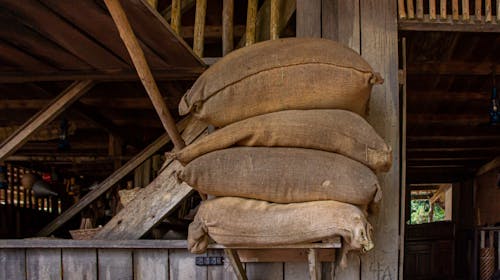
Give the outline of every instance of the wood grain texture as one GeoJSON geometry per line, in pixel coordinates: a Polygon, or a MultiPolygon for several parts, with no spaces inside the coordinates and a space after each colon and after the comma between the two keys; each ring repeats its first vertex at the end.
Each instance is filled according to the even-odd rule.
{"type": "Polygon", "coordinates": [[[361,0],[361,54],[375,70],[380,72],[385,79],[384,85],[373,87],[370,103],[370,112],[368,121],[393,149],[393,164],[391,170],[385,174],[378,176],[384,195],[378,213],[369,218],[374,230],[375,248],[361,257],[362,279],[396,279],[398,263],[398,246],[399,211],[394,211],[399,208],[400,191],[399,152],[400,148],[399,137],[399,110],[398,73],[397,18],[397,11],[396,2],[389,0],[378,1],[370,0],[361,0]]]}
{"type": "Polygon", "coordinates": [[[213,266],[208,266],[207,269],[207,280],[234,280],[238,279],[229,260],[225,255],[223,250],[208,250],[207,252],[207,256],[220,256],[224,257],[224,263],[223,265],[213,266]]]}
{"type": "Polygon", "coordinates": [[[97,249],[62,249],[62,256],[63,279],[68,280],[97,280],[97,249]]]}
{"type": "Polygon", "coordinates": [[[321,37],[321,0],[297,0],[296,22],[296,37],[321,37]]]}
{"type": "Polygon", "coordinates": [[[197,255],[192,254],[185,250],[180,250],[174,249],[169,251],[169,255],[170,279],[188,279],[207,280],[207,266],[195,266],[195,256],[203,256],[207,254],[197,255]]]}
{"type": "Polygon", "coordinates": [[[283,270],[284,264],[282,263],[247,263],[246,268],[247,276],[249,280],[268,280],[283,279],[284,269],[283,270]]]}
{"type": "Polygon", "coordinates": [[[256,41],[256,22],[257,18],[258,2],[257,0],[249,0],[248,3],[247,12],[246,29],[245,40],[246,38],[245,45],[246,46],[253,45],[256,41]]]}
{"type": "Polygon", "coordinates": [[[203,57],[204,47],[204,36],[206,16],[207,2],[206,0],[196,0],[196,8],[195,17],[194,32],[193,51],[199,58],[203,57]]]}
{"type": "Polygon", "coordinates": [[[222,21],[222,55],[225,56],[234,49],[234,29],[233,25],[234,25],[233,21],[234,11],[234,0],[223,0],[222,21]]]}
{"type": "Polygon", "coordinates": [[[145,249],[141,250],[135,250],[133,254],[134,280],[169,280],[169,251],[166,249],[158,249],[152,250],[145,249]]]}
{"type": "Polygon", "coordinates": [[[346,1],[334,0],[324,0],[323,3],[322,30],[322,37],[325,38],[337,41],[345,45],[359,53],[360,51],[360,38],[359,25],[360,21],[359,16],[359,0],[346,1]]]}
{"type": "Polygon", "coordinates": [[[291,280],[298,280],[309,279],[309,270],[308,263],[306,262],[301,262],[295,263],[297,262],[291,263],[288,262],[284,263],[284,278],[282,279],[291,280]]]}
{"type": "Polygon", "coordinates": [[[171,26],[174,32],[178,35],[180,35],[181,22],[182,10],[182,3],[181,5],[182,0],[173,0],[171,6],[171,26]]]}
{"type": "Polygon", "coordinates": [[[279,25],[280,19],[279,21],[280,8],[279,3],[280,5],[280,0],[271,0],[270,13],[270,38],[271,40],[278,39],[279,37],[279,29],[280,31],[279,25]]]}
{"type": "Polygon", "coordinates": [[[104,250],[98,249],[98,279],[105,280],[109,280],[122,279],[124,280],[133,279],[133,264],[132,253],[130,250],[114,249],[108,249],[104,250]]]}
{"type": "Polygon", "coordinates": [[[25,249],[0,249],[0,279],[19,280],[26,280],[26,272],[25,249]]]}
{"type": "Polygon", "coordinates": [[[61,254],[61,249],[26,249],[26,271],[27,279],[32,280],[45,279],[49,279],[53,280],[62,279],[61,254]]]}

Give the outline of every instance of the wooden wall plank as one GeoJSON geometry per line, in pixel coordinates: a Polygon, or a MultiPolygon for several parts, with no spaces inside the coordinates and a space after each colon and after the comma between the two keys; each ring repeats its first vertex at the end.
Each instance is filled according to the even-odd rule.
{"type": "Polygon", "coordinates": [[[346,1],[336,0],[323,0],[322,5],[322,38],[325,38],[337,41],[349,47],[359,53],[360,52],[359,11],[359,0],[346,1]]]}
{"type": "Polygon", "coordinates": [[[22,280],[26,279],[26,274],[25,249],[0,249],[0,279],[17,280],[22,280]]]}
{"type": "Polygon", "coordinates": [[[129,279],[133,279],[133,272],[132,251],[128,250],[118,249],[98,249],[98,279],[102,280],[129,279]]]}
{"type": "Polygon", "coordinates": [[[57,70],[57,69],[51,66],[16,47],[7,43],[0,41],[0,59],[3,63],[1,64],[7,64],[17,69],[17,70],[38,71],[53,72],[57,70]]]}
{"type": "Polygon", "coordinates": [[[133,259],[134,263],[134,280],[169,280],[169,251],[166,249],[156,249],[152,250],[144,249],[142,250],[135,250],[133,259]]]}
{"type": "Polygon", "coordinates": [[[27,279],[31,280],[48,279],[55,280],[62,279],[61,254],[61,249],[26,249],[26,265],[27,279]]]}
{"type": "Polygon", "coordinates": [[[62,254],[63,280],[97,280],[97,253],[96,249],[63,249],[62,254]]]}
{"type": "Polygon", "coordinates": [[[284,263],[246,263],[246,268],[247,276],[249,280],[268,280],[283,279],[284,271],[284,263]]]}
{"type": "Polygon", "coordinates": [[[236,280],[237,278],[232,266],[229,260],[225,255],[223,250],[208,250],[207,253],[208,256],[223,256],[224,258],[224,265],[214,266],[208,266],[207,269],[207,280],[236,280]]]}
{"type": "Polygon", "coordinates": [[[188,279],[207,280],[207,266],[196,266],[195,261],[195,256],[203,256],[207,254],[194,255],[184,249],[173,249],[169,251],[170,279],[188,279]]]}
{"type": "Polygon", "coordinates": [[[286,262],[288,263],[284,263],[284,278],[282,279],[289,280],[299,280],[308,279],[309,277],[309,271],[308,262],[292,263],[286,262]]]}
{"type": "Polygon", "coordinates": [[[321,37],[321,7],[322,5],[321,0],[297,0],[296,21],[296,37],[321,37]]]}
{"type": "Polygon", "coordinates": [[[378,176],[384,195],[378,213],[369,218],[374,228],[374,234],[375,248],[361,257],[362,279],[396,279],[398,275],[398,243],[399,213],[400,187],[400,166],[399,153],[400,147],[399,138],[399,102],[398,79],[397,11],[396,2],[391,0],[361,0],[361,54],[375,70],[380,72],[385,79],[385,83],[381,86],[375,86],[372,91],[368,121],[393,149],[393,164],[391,170],[387,173],[378,176]]]}

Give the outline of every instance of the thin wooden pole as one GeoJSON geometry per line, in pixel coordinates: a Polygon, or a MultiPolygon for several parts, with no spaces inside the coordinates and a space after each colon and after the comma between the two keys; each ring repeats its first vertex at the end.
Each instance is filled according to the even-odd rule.
{"type": "Polygon", "coordinates": [[[234,49],[234,30],[233,26],[234,4],[234,0],[223,0],[222,21],[222,42],[223,56],[227,55],[230,52],[234,49]]]}
{"type": "Polygon", "coordinates": [[[417,17],[419,19],[423,19],[423,14],[424,16],[423,9],[423,0],[417,0],[416,3],[416,7],[417,5],[416,9],[417,13],[416,11],[417,17]]]}
{"type": "Polygon", "coordinates": [[[228,249],[224,249],[224,251],[232,266],[237,279],[240,280],[247,280],[246,272],[242,264],[238,254],[236,250],[227,248],[228,249]]]}
{"type": "Polygon", "coordinates": [[[176,149],[179,150],[183,148],[185,144],[176,127],[175,122],[168,109],[163,98],[160,93],[142,50],[123,9],[119,1],[120,0],[104,0],[105,3],[118,29],[120,35],[131,57],[133,63],[135,67],[143,85],[146,90],[161,121],[168,134],[172,140],[176,149]]]}
{"type": "Polygon", "coordinates": [[[255,43],[256,29],[256,21],[258,4],[258,0],[248,0],[247,16],[246,27],[246,41],[245,46],[247,46],[251,45],[255,43]]]}
{"type": "Polygon", "coordinates": [[[440,3],[440,18],[442,19],[446,19],[447,17],[447,0],[441,0],[440,3]]]}
{"type": "Polygon", "coordinates": [[[321,279],[321,264],[318,257],[318,250],[311,247],[308,251],[308,257],[309,275],[310,275],[309,279],[313,280],[317,280],[321,279]]]}
{"type": "Polygon", "coordinates": [[[182,8],[181,10],[182,5],[181,0],[172,0],[171,9],[171,26],[174,31],[177,35],[180,35],[181,26],[181,22],[182,8]]]}
{"type": "Polygon", "coordinates": [[[462,0],[462,18],[464,21],[468,21],[470,19],[469,6],[469,0],[462,0]]]}
{"type": "Polygon", "coordinates": [[[406,19],[407,17],[406,11],[405,8],[404,0],[398,0],[398,8],[399,18],[402,19],[406,19]]]}
{"type": "Polygon", "coordinates": [[[414,5],[413,0],[407,0],[407,17],[410,19],[414,19],[415,17],[414,9],[414,5]]]}
{"type": "Polygon", "coordinates": [[[482,1],[484,0],[476,0],[475,3],[475,18],[477,21],[481,21],[482,19],[482,1]]]}
{"type": "Polygon", "coordinates": [[[452,19],[455,20],[459,20],[459,9],[458,0],[452,0],[452,19]]]}
{"type": "Polygon", "coordinates": [[[496,6],[497,14],[496,12],[497,18],[497,24],[500,23],[500,0],[497,0],[496,2],[496,6]]]}
{"type": "Polygon", "coordinates": [[[278,39],[279,37],[279,20],[280,22],[279,16],[280,10],[279,3],[280,5],[280,0],[271,0],[270,13],[270,40],[278,39]]]}
{"type": "MultiPolygon", "coordinates": [[[[492,20],[492,13],[491,4],[491,0],[485,0],[485,21],[487,22],[491,22],[492,20]]],[[[498,0],[497,1],[498,3],[498,0]]]]}
{"type": "Polygon", "coordinates": [[[195,24],[194,28],[193,49],[194,53],[200,57],[203,57],[204,47],[204,36],[205,26],[206,14],[207,0],[198,0],[196,1],[195,24]]]}
{"type": "Polygon", "coordinates": [[[30,119],[0,145],[0,162],[12,154],[27,141],[32,134],[36,132],[39,128],[53,120],[55,118],[70,105],[74,102],[93,86],[93,82],[88,80],[84,81],[76,82],[71,85],[43,109],[30,119]]]}
{"type": "Polygon", "coordinates": [[[436,0],[429,0],[429,17],[431,20],[435,20],[436,18],[436,0]]]}

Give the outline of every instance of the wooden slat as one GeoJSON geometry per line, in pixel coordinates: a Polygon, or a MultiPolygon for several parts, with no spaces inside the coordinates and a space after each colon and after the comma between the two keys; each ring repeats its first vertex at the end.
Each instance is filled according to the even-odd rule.
{"type": "Polygon", "coordinates": [[[30,280],[49,279],[53,280],[62,279],[61,254],[61,249],[26,249],[26,269],[27,279],[30,280]]]}
{"type": "Polygon", "coordinates": [[[483,0],[476,0],[475,3],[475,17],[476,21],[482,21],[482,4],[483,0]]]}
{"type": "Polygon", "coordinates": [[[446,19],[447,17],[447,0],[441,0],[440,3],[440,19],[446,19]]]}
{"type": "Polygon", "coordinates": [[[384,196],[380,213],[372,215],[372,221],[376,221],[374,225],[373,239],[377,241],[377,245],[373,250],[362,256],[361,265],[361,275],[371,275],[366,279],[377,279],[373,269],[378,269],[383,272],[378,278],[397,279],[399,239],[399,211],[384,211],[388,209],[399,209],[400,201],[399,193],[400,187],[400,168],[399,155],[400,151],[399,134],[400,111],[399,104],[398,65],[394,62],[398,60],[397,9],[395,1],[389,0],[360,0],[361,16],[361,53],[364,59],[385,78],[384,84],[373,88],[370,100],[370,113],[368,121],[393,150],[393,163],[389,172],[379,175],[379,180],[384,196]]]}
{"type": "MultiPolygon", "coordinates": [[[[284,262],[284,278],[282,279],[291,280],[298,280],[309,279],[309,275],[308,264],[307,262],[295,263],[290,263],[286,262],[285,264],[284,262]]],[[[343,278],[346,279],[348,278],[343,278]]]]}
{"type": "Polygon", "coordinates": [[[182,9],[182,0],[173,0],[171,6],[171,26],[173,31],[178,35],[180,34],[181,27],[182,9]]]}
{"type": "Polygon", "coordinates": [[[207,256],[211,256],[224,257],[224,264],[222,265],[212,266],[208,266],[207,271],[207,280],[236,280],[238,279],[229,260],[225,255],[223,250],[208,250],[207,252],[207,256]]]}
{"type": "Polygon", "coordinates": [[[452,20],[459,20],[459,7],[458,0],[452,0],[452,20]]]}
{"type": "Polygon", "coordinates": [[[496,7],[497,23],[499,23],[500,21],[500,1],[497,0],[496,3],[496,7]]]}
{"type": "Polygon", "coordinates": [[[500,66],[489,63],[451,62],[447,62],[445,63],[413,63],[408,66],[408,74],[429,74],[452,75],[490,75],[494,65],[496,71],[500,70],[500,66]]]}
{"type": "Polygon", "coordinates": [[[148,280],[152,279],[163,280],[169,280],[169,251],[165,249],[156,249],[154,250],[138,250],[134,251],[133,259],[134,275],[134,280],[148,280]]]}
{"type": "Polygon", "coordinates": [[[492,20],[492,11],[491,0],[485,0],[485,22],[491,22],[492,20]]]}
{"type": "Polygon", "coordinates": [[[199,57],[203,57],[204,47],[204,34],[206,17],[207,1],[205,0],[196,0],[195,24],[194,31],[193,51],[199,57]]]}
{"type": "Polygon", "coordinates": [[[104,0],[118,29],[121,37],[129,53],[143,85],[150,98],[157,113],[163,125],[177,150],[184,148],[185,144],[178,131],[174,119],[170,113],[160,92],[157,86],[143,52],[133,31],[122,7],[119,0],[104,0]]]}
{"type": "Polygon", "coordinates": [[[71,85],[41,111],[29,120],[12,135],[1,144],[0,149],[0,161],[13,153],[30,138],[28,137],[33,134],[37,129],[51,121],[93,86],[93,82],[88,80],[84,81],[76,82],[71,85]]]}
{"type": "MultiPolygon", "coordinates": [[[[308,254],[309,248],[303,248],[301,249],[238,249],[237,251],[240,258],[241,262],[306,262],[308,261],[308,254]]],[[[318,252],[318,257],[319,261],[324,262],[332,262],[335,258],[335,249],[316,249],[318,252]]]]}
{"type": "MultiPolygon", "coordinates": [[[[175,174],[182,167],[180,162],[169,160],[164,163],[164,168],[150,185],[140,192],[138,196],[133,200],[109,222],[107,223],[95,237],[95,239],[138,239],[155,225],[166,217],[178,204],[181,201],[193,191],[191,187],[184,183],[179,183],[175,174]],[[135,215],[129,215],[128,209],[133,209],[135,215]]],[[[197,121],[192,121],[183,133],[184,140],[189,144],[203,134],[207,125],[197,121]]]]}
{"type": "Polygon", "coordinates": [[[325,38],[337,41],[345,45],[359,53],[360,51],[360,38],[359,25],[360,21],[359,16],[359,0],[351,1],[324,0],[323,2],[322,31],[322,37],[325,38]]]}
{"type": "Polygon", "coordinates": [[[308,257],[309,275],[311,280],[317,280],[321,279],[321,264],[318,258],[318,253],[317,249],[309,249],[308,252],[308,257]]]}
{"type": "Polygon", "coordinates": [[[480,176],[500,166],[500,156],[497,157],[479,168],[476,174],[476,176],[480,176]]]}
{"type": "Polygon", "coordinates": [[[407,17],[407,15],[405,7],[405,0],[398,0],[398,14],[400,19],[406,19],[407,17]]]}
{"type": "Polygon", "coordinates": [[[462,0],[462,20],[467,21],[470,19],[469,6],[469,0],[462,0]]]}
{"type": "Polygon", "coordinates": [[[416,15],[417,19],[423,19],[424,15],[423,6],[423,0],[416,0],[416,15]]]}
{"type": "Polygon", "coordinates": [[[18,70],[22,69],[26,69],[29,71],[37,71],[54,72],[58,70],[51,66],[23,51],[7,43],[0,41],[0,60],[18,70]]]}
{"type": "Polygon", "coordinates": [[[297,23],[296,30],[297,37],[321,37],[321,0],[297,0],[297,4],[296,19],[297,23]]]}
{"type": "Polygon", "coordinates": [[[94,249],[62,249],[62,256],[63,278],[66,280],[97,280],[97,251],[94,249]]]}
{"type": "Polygon", "coordinates": [[[414,0],[408,0],[406,1],[407,7],[407,15],[409,19],[414,19],[415,17],[414,4],[414,0]]]}
{"type": "MultiPolygon", "coordinates": [[[[97,187],[82,198],[76,203],[41,230],[38,234],[40,236],[47,236],[77,214],[96,199],[103,194],[124,177],[137,167],[148,158],[158,151],[161,148],[170,141],[169,137],[165,134],[164,134],[129,161],[103,181],[97,187]]],[[[179,123],[179,130],[182,130],[186,126],[189,119],[185,119],[179,123]]]]}
{"type": "Polygon", "coordinates": [[[461,32],[496,33],[500,32],[500,25],[487,23],[473,22],[468,21],[466,22],[456,22],[449,18],[446,20],[433,22],[430,24],[424,21],[411,21],[407,20],[398,22],[399,30],[424,31],[438,31],[457,32],[461,32]]]}
{"type": "Polygon", "coordinates": [[[195,266],[195,256],[202,256],[207,254],[199,255],[195,255],[190,253],[185,250],[179,250],[173,249],[169,251],[169,261],[170,279],[192,279],[207,280],[207,266],[195,266]]]}
{"type": "Polygon", "coordinates": [[[98,250],[98,279],[103,280],[128,279],[133,279],[133,263],[132,252],[128,250],[114,249],[108,249],[104,250],[98,250]]]}
{"type": "Polygon", "coordinates": [[[0,249],[0,279],[19,280],[26,280],[26,274],[25,249],[0,249]]]}
{"type": "Polygon", "coordinates": [[[429,0],[429,17],[431,20],[435,20],[436,18],[436,0],[429,0]]]}
{"type": "Polygon", "coordinates": [[[283,279],[283,269],[284,263],[246,263],[246,270],[248,279],[271,280],[279,279],[283,279]]]}
{"type": "Polygon", "coordinates": [[[234,11],[234,0],[223,0],[222,21],[222,55],[225,56],[234,49],[234,30],[233,25],[234,25],[233,21],[234,11]]]}
{"type": "Polygon", "coordinates": [[[257,17],[258,1],[256,0],[249,0],[248,3],[247,11],[246,24],[246,32],[245,36],[246,40],[245,45],[246,46],[252,45],[257,40],[255,39],[256,33],[256,21],[257,17]]]}
{"type": "Polygon", "coordinates": [[[279,37],[279,29],[280,31],[279,24],[280,20],[279,19],[280,8],[279,3],[280,5],[280,0],[271,0],[270,13],[270,38],[271,40],[278,39],[279,37]]]}

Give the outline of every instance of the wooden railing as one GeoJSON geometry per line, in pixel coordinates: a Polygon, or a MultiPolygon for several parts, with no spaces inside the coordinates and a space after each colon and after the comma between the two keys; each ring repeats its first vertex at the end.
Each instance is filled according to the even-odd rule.
{"type": "Polygon", "coordinates": [[[426,22],[437,22],[441,21],[454,22],[469,22],[498,24],[500,21],[500,0],[427,0],[398,0],[398,12],[400,20],[416,20],[426,22]]]}

